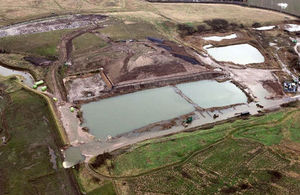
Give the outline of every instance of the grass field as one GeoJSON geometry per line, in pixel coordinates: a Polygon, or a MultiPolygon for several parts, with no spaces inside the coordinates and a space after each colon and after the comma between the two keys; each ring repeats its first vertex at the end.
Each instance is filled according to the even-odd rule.
{"type": "Polygon", "coordinates": [[[0,25],[5,25],[21,21],[48,16],[52,14],[81,13],[123,13],[131,17],[139,15],[138,18],[164,17],[164,18],[173,20],[177,22],[200,22],[204,20],[215,18],[222,18],[241,23],[248,24],[254,21],[265,23],[285,20],[284,19],[285,15],[278,13],[256,9],[252,9],[231,5],[194,4],[170,4],[158,3],[152,4],[142,0],[105,0],[101,1],[89,0],[39,0],[35,1],[31,0],[25,0],[21,2],[14,0],[4,0],[0,2],[0,25]],[[268,17],[265,17],[266,12],[268,17]]]}
{"type": "Polygon", "coordinates": [[[113,185],[112,183],[110,183],[103,185],[103,186],[92,191],[86,194],[89,195],[100,195],[98,194],[105,195],[116,195],[116,191],[115,193],[113,185]]]}
{"type": "Polygon", "coordinates": [[[144,39],[150,36],[150,37],[154,37],[163,38],[163,36],[157,31],[156,26],[150,23],[144,22],[140,22],[136,21],[138,22],[134,22],[127,24],[121,23],[113,25],[103,29],[99,30],[99,32],[103,34],[108,36],[115,41],[121,40],[138,39],[136,40],[143,39],[144,39]]]}
{"type": "Polygon", "coordinates": [[[96,12],[100,12],[105,10],[108,11],[115,11],[120,9],[123,5],[123,0],[100,0],[102,1],[94,0],[25,0],[21,1],[15,0],[2,0],[0,3],[0,25],[5,25],[22,21],[44,17],[50,16],[53,14],[59,14],[57,15],[64,14],[73,13],[96,12]]]}
{"type": "Polygon", "coordinates": [[[238,120],[234,122],[221,124],[210,129],[178,134],[167,137],[149,140],[134,145],[121,154],[117,154],[104,165],[95,170],[104,175],[119,176],[126,176],[116,182],[117,189],[129,189],[128,194],[158,193],[167,194],[210,194],[214,193],[281,194],[300,194],[299,174],[300,170],[299,157],[300,113],[299,104],[293,108],[287,108],[259,117],[251,117],[247,120],[238,120]],[[135,177],[125,177],[134,175],[140,175],[135,177]]]}
{"type": "Polygon", "coordinates": [[[125,180],[130,189],[133,194],[153,193],[172,194],[207,194],[222,193],[265,194],[299,194],[300,189],[298,174],[300,169],[290,166],[290,161],[282,158],[268,149],[263,148],[260,144],[247,140],[239,139],[237,140],[229,139],[217,146],[209,149],[204,152],[199,154],[183,165],[175,166],[147,175],[132,179],[125,180]],[[298,176],[292,176],[291,172],[287,173],[290,168],[294,168],[292,173],[298,176]]]}
{"type": "MultiPolygon", "coordinates": [[[[300,122],[300,111],[281,111],[266,115],[259,118],[253,117],[246,121],[239,120],[232,123],[226,123],[222,125],[218,125],[209,130],[197,131],[190,133],[182,133],[170,136],[171,137],[156,139],[139,143],[133,146],[129,151],[115,157],[112,161],[114,168],[110,170],[111,175],[116,176],[137,175],[150,170],[163,166],[184,160],[194,152],[205,148],[225,137],[226,135],[231,134],[236,138],[246,138],[268,146],[279,144],[283,137],[284,131],[293,132],[287,139],[299,142],[300,140],[296,138],[300,134],[299,130],[296,130],[300,122]]],[[[103,170],[103,167],[99,167],[99,170],[103,170]]]]}
{"type": "MultiPolygon", "coordinates": [[[[1,89],[6,91],[9,98],[9,102],[5,102],[5,108],[1,109],[2,113],[1,127],[4,123],[5,128],[10,138],[5,145],[0,146],[0,194],[73,194],[75,193],[66,170],[61,167],[62,160],[59,153],[60,153],[58,146],[62,144],[59,137],[47,104],[41,97],[20,87],[13,79],[4,80],[1,77],[1,89]],[[50,162],[50,153],[51,149],[57,158],[54,162],[50,162]]],[[[0,100],[3,105],[3,99],[0,100]]]]}
{"type": "Polygon", "coordinates": [[[70,32],[70,30],[60,30],[56,31],[48,32],[34,34],[15,36],[0,38],[0,49],[6,50],[7,51],[17,53],[15,52],[22,53],[29,53],[34,54],[40,56],[56,56],[58,55],[57,51],[57,47],[61,38],[65,33],[70,32]]]}
{"type": "Polygon", "coordinates": [[[168,18],[177,22],[185,23],[186,22],[191,22],[195,23],[202,22],[205,20],[209,20],[213,18],[220,18],[225,19],[231,22],[240,23],[247,25],[251,25],[255,22],[257,22],[265,24],[283,21],[285,16],[279,13],[273,12],[269,12],[264,10],[249,8],[242,7],[233,5],[221,5],[215,4],[217,5],[197,4],[186,4],[182,3],[174,4],[164,4],[156,3],[152,5],[159,13],[168,18]]]}
{"type": "Polygon", "coordinates": [[[72,41],[74,48],[74,54],[79,54],[83,52],[86,52],[90,50],[100,48],[106,46],[106,42],[102,39],[94,34],[90,33],[86,33],[82,35],[78,37],[77,37],[72,41]]]}

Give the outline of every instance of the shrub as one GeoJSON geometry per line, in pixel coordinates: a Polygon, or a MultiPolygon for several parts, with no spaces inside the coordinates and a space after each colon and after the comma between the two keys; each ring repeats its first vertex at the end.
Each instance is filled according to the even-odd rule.
{"type": "Polygon", "coordinates": [[[195,33],[196,31],[194,28],[186,24],[179,24],[177,27],[180,32],[180,35],[183,36],[191,35],[195,33]]]}
{"type": "Polygon", "coordinates": [[[257,28],[261,27],[261,24],[257,22],[253,23],[252,26],[253,28],[257,28]]]}
{"type": "Polygon", "coordinates": [[[218,31],[225,30],[227,29],[229,25],[228,21],[227,21],[223,19],[211,19],[213,20],[209,20],[203,21],[207,24],[212,27],[213,30],[218,31]]]}

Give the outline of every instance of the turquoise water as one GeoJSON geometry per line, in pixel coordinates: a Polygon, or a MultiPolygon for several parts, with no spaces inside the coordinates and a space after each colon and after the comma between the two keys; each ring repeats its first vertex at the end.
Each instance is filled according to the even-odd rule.
{"type": "MultiPolygon", "coordinates": [[[[82,105],[81,109],[83,113],[84,123],[83,125],[89,127],[89,132],[97,138],[104,140],[109,136],[114,136],[132,131],[132,130],[140,128],[153,123],[174,118],[194,111],[196,109],[182,97],[175,92],[174,88],[170,87],[163,87],[161,88],[151,89],[101,100],[82,105]]],[[[230,82],[219,83],[215,81],[207,80],[202,81],[192,82],[177,85],[178,88],[189,98],[202,108],[219,107],[240,103],[247,103],[247,96],[238,88],[230,82]]]]}
{"type": "Polygon", "coordinates": [[[180,84],[176,86],[189,98],[195,103],[199,105],[200,107],[205,108],[216,107],[220,107],[240,103],[246,103],[247,99],[246,95],[237,87],[232,83],[228,81],[227,82],[219,83],[213,80],[203,80],[205,81],[200,81],[180,84]]]}
{"type": "Polygon", "coordinates": [[[237,45],[232,45],[221,47],[217,47],[206,49],[209,55],[211,56],[218,61],[227,62],[232,62],[236,64],[247,65],[245,64],[258,63],[263,63],[264,61],[264,56],[260,53],[258,49],[257,49],[251,45],[247,44],[241,44],[237,45]]]}
{"type": "Polygon", "coordinates": [[[90,130],[90,133],[100,139],[106,139],[108,135],[115,136],[119,134],[125,133],[147,125],[153,123],[174,118],[194,111],[194,107],[174,91],[173,87],[163,87],[161,88],[151,89],[133,93],[110,98],[82,105],[82,109],[85,123],[90,130]]]}

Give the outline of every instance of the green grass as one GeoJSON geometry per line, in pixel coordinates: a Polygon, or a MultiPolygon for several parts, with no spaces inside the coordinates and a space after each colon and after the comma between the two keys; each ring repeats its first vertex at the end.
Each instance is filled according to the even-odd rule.
{"type": "Polygon", "coordinates": [[[106,42],[102,39],[96,35],[91,33],[86,33],[82,35],[73,39],[74,53],[80,53],[86,51],[87,51],[90,49],[96,48],[100,48],[106,46],[106,42]]]}
{"type": "Polygon", "coordinates": [[[297,116],[292,119],[289,127],[290,137],[290,138],[292,141],[300,143],[300,114],[297,115],[297,116]]]}
{"type": "Polygon", "coordinates": [[[0,40],[0,48],[11,52],[16,53],[14,52],[28,53],[41,56],[56,56],[58,55],[57,50],[57,45],[58,45],[61,38],[64,34],[70,31],[71,30],[60,30],[56,31],[48,32],[34,34],[15,36],[8,37],[2,38],[0,40]]]}
{"type": "MultiPolygon", "coordinates": [[[[279,144],[283,138],[283,132],[290,132],[295,134],[293,140],[298,140],[297,137],[300,133],[297,129],[299,122],[299,111],[293,109],[289,109],[267,114],[261,117],[251,117],[247,120],[238,120],[232,123],[227,123],[215,126],[213,129],[203,130],[187,133],[181,133],[166,137],[142,142],[134,145],[128,151],[116,156],[112,159],[113,167],[115,168],[109,170],[111,175],[116,176],[136,175],[183,160],[190,156],[193,153],[211,145],[229,134],[233,134],[234,137],[240,139],[246,139],[253,142],[253,141],[268,146],[279,144]],[[294,120],[294,124],[290,122],[294,120]]],[[[211,159],[211,163],[208,164],[216,163],[231,152],[229,151],[224,151],[215,159],[211,159]]],[[[100,172],[105,170],[103,166],[96,170],[100,172]]],[[[230,150],[234,150],[236,146],[232,145],[230,150]]],[[[234,153],[233,157],[238,155],[234,153]]]]}
{"type": "Polygon", "coordinates": [[[236,137],[239,137],[250,138],[266,145],[268,145],[279,144],[283,137],[281,130],[281,125],[277,125],[279,126],[271,127],[261,127],[245,129],[243,132],[240,132],[236,134],[236,137]]]}
{"type": "MultiPolygon", "coordinates": [[[[1,192],[9,194],[70,194],[74,193],[73,189],[66,171],[60,166],[62,161],[59,149],[57,145],[62,145],[56,128],[49,111],[48,106],[44,99],[37,95],[24,89],[15,89],[15,91],[10,90],[9,96],[12,102],[6,106],[1,123],[7,122],[7,130],[11,137],[7,144],[0,147],[0,182],[1,192]],[[57,157],[58,170],[54,170],[50,161],[49,147],[53,149],[57,157]]],[[[0,82],[8,86],[12,81],[2,81],[0,82]]]]}
{"type": "MultiPolygon", "coordinates": [[[[228,190],[245,194],[283,194],[281,192],[296,194],[300,193],[299,183],[299,179],[293,178],[282,173],[289,170],[291,166],[289,161],[283,159],[273,152],[268,150],[260,153],[256,160],[256,154],[248,152],[262,145],[246,140],[238,140],[230,139],[204,152],[200,153],[190,160],[182,165],[175,166],[142,176],[126,180],[133,194],[143,194],[147,192],[167,194],[223,194],[228,190]],[[252,166],[251,162],[261,164],[266,164],[263,166],[252,166]],[[269,171],[277,172],[281,176],[277,177],[269,171]],[[274,187],[271,184],[279,185],[283,189],[274,187]],[[241,187],[243,184],[246,188],[241,187]]],[[[293,170],[299,173],[299,167],[293,166],[293,170]]]]}
{"type": "Polygon", "coordinates": [[[163,139],[155,140],[155,142],[150,141],[142,144],[137,144],[135,148],[129,152],[127,152],[116,157],[113,161],[115,167],[113,170],[113,175],[119,176],[122,175],[127,175],[138,174],[142,172],[156,168],[161,166],[179,161],[187,157],[193,151],[202,149],[206,146],[211,144],[215,142],[224,136],[226,131],[226,127],[217,127],[209,132],[204,131],[202,132],[195,132],[191,134],[187,133],[176,135],[163,139]]]}
{"type": "Polygon", "coordinates": [[[116,195],[113,184],[111,183],[110,183],[103,185],[103,186],[92,191],[86,194],[89,195],[116,195]]]}
{"type": "MultiPolygon", "coordinates": [[[[289,135],[291,135],[286,138],[296,142],[300,142],[300,117],[299,119],[300,114],[297,112],[292,114],[292,117],[285,119],[284,115],[284,112],[278,112],[271,115],[267,115],[265,119],[270,122],[274,121],[274,125],[259,125],[254,128],[252,127],[242,129],[236,133],[235,132],[235,137],[239,138],[243,137],[244,138],[248,138],[259,142],[265,145],[270,146],[275,144],[279,144],[284,137],[284,133],[289,135]],[[284,118],[285,120],[283,121],[284,118]],[[275,123],[277,122],[278,124],[275,123]]],[[[259,119],[258,122],[263,123],[265,122],[261,119],[259,119]]]]}
{"type": "Polygon", "coordinates": [[[138,39],[144,39],[148,37],[151,37],[164,38],[157,30],[155,26],[153,24],[139,21],[139,22],[128,24],[121,23],[113,25],[103,29],[99,30],[99,32],[104,34],[108,36],[114,40],[119,40],[138,39]]]}

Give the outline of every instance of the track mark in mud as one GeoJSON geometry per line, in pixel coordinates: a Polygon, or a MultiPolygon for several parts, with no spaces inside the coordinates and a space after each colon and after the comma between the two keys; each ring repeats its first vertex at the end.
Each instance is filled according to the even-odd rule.
{"type": "Polygon", "coordinates": [[[63,7],[55,0],[53,0],[56,5],[61,9],[64,9],[64,7],[63,7]]]}
{"type": "Polygon", "coordinates": [[[133,57],[134,53],[129,51],[128,54],[123,63],[124,63],[124,64],[121,71],[125,73],[128,73],[128,63],[131,57],[133,57]]]}

